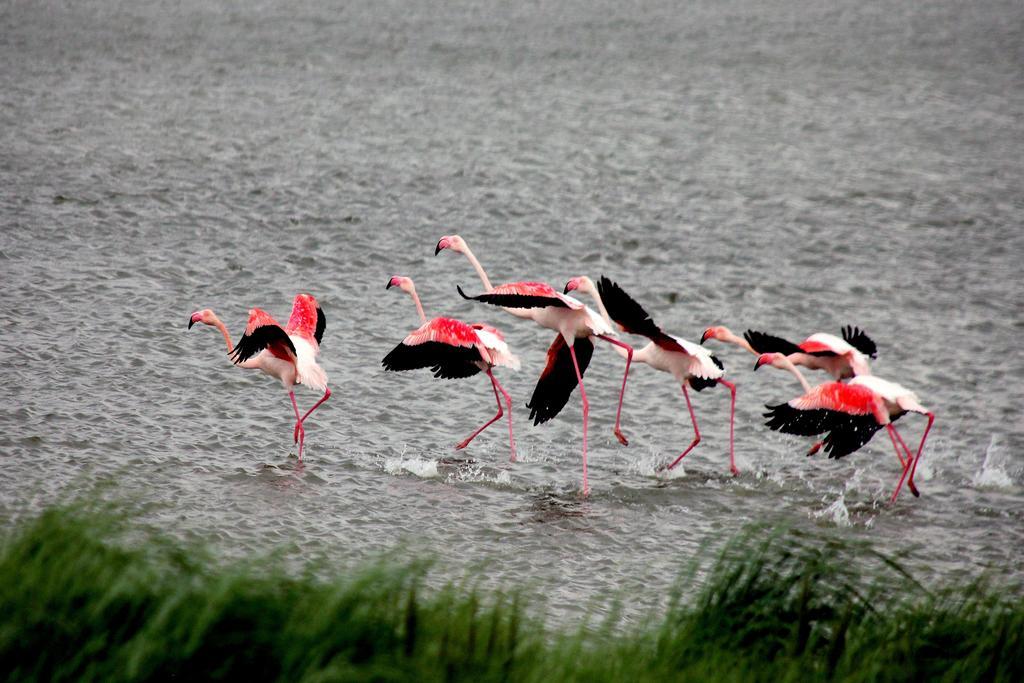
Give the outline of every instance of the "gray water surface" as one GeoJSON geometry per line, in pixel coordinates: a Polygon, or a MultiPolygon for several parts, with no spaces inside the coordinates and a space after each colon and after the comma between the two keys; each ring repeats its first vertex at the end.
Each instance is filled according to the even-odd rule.
{"type": "MultiPolygon", "coordinates": [[[[0,269],[4,294],[0,345],[7,396],[0,404],[0,517],[6,524],[105,484],[111,496],[141,502],[148,520],[232,556],[283,548],[292,557],[352,563],[396,547],[409,556],[434,555],[444,576],[477,576],[485,587],[531,586],[558,619],[621,595],[634,616],[660,604],[679,572],[754,521],[869,541],[888,553],[911,551],[910,566],[925,581],[990,571],[1017,581],[1024,578],[1024,359],[1018,342],[1024,330],[1024,6],[1019,2],[523,2],[59,2],[0,3],[0,269]],[[793,379],[772,370],[752,373],[753,357],[732,346],[713,345],[739,388],[736,422],[737,479],[727,475],[728,393],[711,389],[693,397],[704,440],[670,478],[655,470],[689,444],[692,433],[682,396],[670,377],[641,366],[631,373],[624,418],[628,449],[610,434],[623,361],[599,347],[586,378],[591,405],[591,497],[580,500],[580,407],[578,397],[550,424],[533,428],[524,409],[553,334],[455,295],[455,284],[479,291],[474,271],[457,253],[432,254],[440,235],[463,234],[496,282],[610,275],[635,296],[667,331],[694,340],[711,324],[761,329],[794,339],[856,323],[879,343],[876,374],[911,387],[938,416],[917,475],[922,495],[885,507],[899,470],[885,434],[841,462],[803,456],[807,441],[764,429],[762,406],[796,396],[793,379]],[[490,322],[503,330],[524,369],[498,374],[513,396],[521,462],[508,464],[505,424],[496,424],[455,460],[451,448],[494,413],[487,379],[436,381],[428,373],[384,374],[379,361],[418,322],[409,299],[383,287],[393,273],[414,277],[429,313],[490,322]],[[238,339],[252,305],[285,320],[296,292],[317,295],[329,320],[321,357],[335,395],[308,423],[305,464],[297,466],[288,398],[274,379],[231,367],[215,330],[185,327],[191,311],[212,306],[238,339]]],[[[916,445],[925,420],[909,415],[898,427],[916,445]]],[[[317,398],[300,389],[302,407],[317,398]]]]}

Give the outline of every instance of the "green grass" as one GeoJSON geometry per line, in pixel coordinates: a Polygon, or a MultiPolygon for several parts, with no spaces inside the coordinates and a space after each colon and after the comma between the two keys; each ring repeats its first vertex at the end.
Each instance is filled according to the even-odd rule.
{"type": "Polygon", "coordinates": [[[768,680],[775,682],[821,680],[1024,681],[1024,610],[1019,591],[977,583],[929,589],[917,584],[891,560],[880,557],[869,572],[849,560],[871,554],[864,549],[784,534],[737,539],[713,568],[704,587],[678,591],[670,607],[646,626],[623,626],[612,619],[593,628],[547,629],[518,595],[485,594],[463,587],[426,590],[423,565],[372,564],[329,580],[286,572],[276,561],[262,559],[227,566],[203,551],[118,520],[117,514],[75,506],[52,509],[10,531],[0,547],[0,677],[10,680],[124,681],[221,679],[303,681],[501,680],[505,681],[768,680]]]}

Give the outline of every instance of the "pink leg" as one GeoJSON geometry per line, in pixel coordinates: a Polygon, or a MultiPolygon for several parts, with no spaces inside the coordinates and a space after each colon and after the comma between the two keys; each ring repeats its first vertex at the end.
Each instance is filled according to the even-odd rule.
{"type": "Polygon", "coordinates": [[[910,473],[908,484],[915,496],[919,495],[913,480],[914,474],[919,460],[922,454],[925,441],[934,421],[935,417],[934,413],[928,412],[928,423],[920,441],[918,450],[913,462],[910,473]]]}
{"type": "Polygon", "coordinates": [[[486,372],[492,382],[492,386],[497,404],[497,411],[496,415],[464,440],[455,446],[455,450],[461,450],[467,447],[473,439],[485,429],[503,416],[503,410],[500,398],[498,392],[498,385],[489,367],[486,372]]]}
{"type": "Polygon", "coordinates": [[[511,454],[510,458],[510,462],[516,462],[516,451],[513,433],[512,412],[512,401],[510,396],[496,379],[492,377],[493,383],[502,394],[505,399],[508,411],[509,419],[509,430],[511,454]]]}
{"type": "Polygon", "coordinates": [[[614,434],[622,445],[628,445],[628,441],[621,431],[620,425],[620,421],[625,389],[634,349],[629,345],[608,336],[601,335],[598,337],[608,342],[625,349],[627,353],[625,370],[621,387],[614,430],[614,434]]]}
{"type": "Polygon", "coordinates": [[[893,433],[901,446],[906,456],[906,460],[909,461],[912,457],[912,452],[906,444],[897,430],[893,426],[893,433]]]}
{"type": "Polygon", "coordinates": [[[687,384],[683,382],[682,388],[693,425],[695,433],[695,437],[687,449],[674,461],[669,465],[667,469],[673,469],[701,440],[701,438],[692,405],[687,392],[687,384]]]}
{"type": "Polygon", "coordinates": [[[730,422],[730,469],[734,477],[740,473],[735,464],[734,455],[734,421],[736,394],[736,389],[735,385],[723,379],[718,379],[719,383],[729,388],[731,395],[730,422]]]}
{"type": "Polygon", "coordinates": [[[905,459],[896,438],[895,430],[890,423],[886,427],[889,434],[902,468],[906,468],[908,460],[905,459]]]}
{"type": "Polygon", "coordinates": [[[302,421],[294,394],[294,391],[289,391],[289,395],[294,409],[297,422],[296,430],[297,440],[299,445],[298,458],[301,463],[304,438],[304,429],[302,425],[302,421]]]}
{"type": "Polygon", "coordinates": [[[570,345],[570,351],[578,381],[581,395],[583,418],[583,467],[582,471],[583,485],[583,496],[589,495],[589,490],[587,466],[587,430],[589,410],[589,403],[585,391],[574,348],[570,345]]]}
{"type": "Polygon", "coordinates": [[[932,425],[934,421],[934,413],[927,413],[929,420],[921,439],[918,450],[912,461],[908,461],[908,466],[904,468],[903,473],[891,498],[889,503],[894,503],[903,484],[904,480],[909,472],[908,488],[916,495],[918,495],[916,487],[913,483],[913,475],[923,450],[924,444],[932,425]]]}
{"type": "Polygon", "coordinates": [[[294,440],[298,439],[300,427],[304,424],[304,420],[309,417],[309,415],[323,403],[330,398],[331,392],[329,388],[325,388],[325,395],[316,403],[298,420],[293,434],[294,440]]]}

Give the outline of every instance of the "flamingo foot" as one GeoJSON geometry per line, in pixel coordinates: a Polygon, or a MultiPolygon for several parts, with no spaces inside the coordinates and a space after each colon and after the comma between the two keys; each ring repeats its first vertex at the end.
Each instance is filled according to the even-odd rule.
{"type": "Polygon", "coordinates": [[[619,442],[624,446],[628,446],[629,443],[628,440],[620,430],[616,429],[614,433],[619,442]]]}
{"type": "Polygon", "coordinates": [[[454,447],[454,450],[458,451],[461,450],[465,449],[469,444],[471,440],[472,439],[468,439],[461,442],[454,447]]]}
{"type": "Polygon", "coordinates": [[[823,444],[823,441],[819,441],[814,444],[811,447],[807,452],[805,456],[809,457],[817,453],[821,448],[823,444]]]}
{"type": "Polygon", "coordinates": [[[913,481],[908,481],[908,487],[911,493],[916,497],[920,497],[920,493],[913,481]]]}
{"type": "Polygon", "coordinates": [[[737,476],[740,474],[740,470],[734,465],[730,465],[730,469],[733,476],[737,476]]]}

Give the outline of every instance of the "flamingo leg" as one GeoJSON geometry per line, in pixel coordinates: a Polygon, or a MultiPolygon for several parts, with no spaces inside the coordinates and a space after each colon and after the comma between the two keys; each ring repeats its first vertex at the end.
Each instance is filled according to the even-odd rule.
{"type": "Polygon", "coordinates": [[[682,389],[693,425],[695,433],[695,437],[691,443],[679,457],[669,465],[667,469],[673,469],[701,440],[699,430],[693,409],[687,390],[687,386],[685,382],[682,385],[682,389]]]}
{"type": "Polygon", "coordinates": [[[913,482],[913,476],[918,462],[921,456],[926,439],[934,421],[935,416],[932,412],[927,413],[929,419],[919,444],[918,450],[913,460],[909,460],[890,500],[890,503],[894,503],[903,484],[904,480],[909,472],[908,487],[915,496],[920,496],[913,482]]]}
{"type": "Polygon", "coordinates": [[[906,444],[897,430],[893,426],[893,432],[900,445],[901,445],[906,455],[906,459],[909,461],[912,456],[912,452],[906,444]]]}
{"type": "MultiPolygon", "coordinates": [[[[510,458],[510,462],[516,462],[516,454],[515,443],[513,433],[512,410],[512,401],[511,397],[498,381],[491,374],[493,383],[502,394],[504,396],[508,410],[509,420],[509,430],[511,454],[510,458]]],[[[490,376],[490,371],[487,372],[490,376]]]]}
{"type": "Polygon", "coordinates": [[[907,462],[903,456],[896,438],[895,430],[890,423],[886,427],[902,468],[906,468],[907,462]]]}
{"type": "Polygon", "coordinates": [[[585,391],[581,374],[575,352],[574,348],[571,344],[569,348],[574,367],[576,374],[581,395],[583,419],[583,435],[582,439],[583,447],[583,466],[582,470],[583,488],[583,496],[589,495],[589,490],[587,464],[587,430],[589,410],[589,403],[585,391]]]}
{"type": "Polygon", "coordinates": [[[726,387],[730,390],[731,394],[730,423],[730,469],[734,477],[740,473],[735,464],[734,453],[734,422],[736,395],[736,388],[734,384],[725,380],[720,378],[718,382],[726,387]]]}
{"type": "Polygon", "coordinates": [[[504,414],[500,396],[499,397],[497,381],[488,367],[487,374],[491,381],[497,405],[497,411],[496,415],[464,440],[455,446],[455,450],[461,450],[467,447],[473,439],[489,426],[501,418],[504,414]]]}
{"type": "Polygon", "coordinates": [[[329,388],[325,388],[325,395],[307,411],[302,417],[298,419],[293,435],[293,439],[296,441],[298,440],[300,425],[303,425],[305,419],[309,417],[309,415],[323,403],[330,398],[331,392],[329,388]]]}
{"type": "Polygon", "coordinates": [[[622,445],[628,445],[628,440],[621,431],[620,424],[621,414],[626,384],[634,350],[630,345],[610,337],[603,335],[599,335],[600,338],[612,344],[625,349],[627,353],[626,360],[626,364],[621,387],[614,430],[614,434],[622,445]]]}
{"type": "Polygon", "coordinates": [[[294,393],[294,391],[289,391],[289,395],[293,406],[297,422],[296,429],[297,440],[299,445],[298,456],[299,461],[301,462],[304,439],[304,430],[298,408],[294,393]]]}
{"type": "Polygon", "coordinates": [[[919,460],[922,454],[925,441],[931,428],[935,418],[935,413],[927,412],[928,421],[920,442],[917,453],[915,457],[911,469],[908,484],[908,486],[914,494],[915,496],[919,495],[913,481],[914,474],[919,460]]]}

